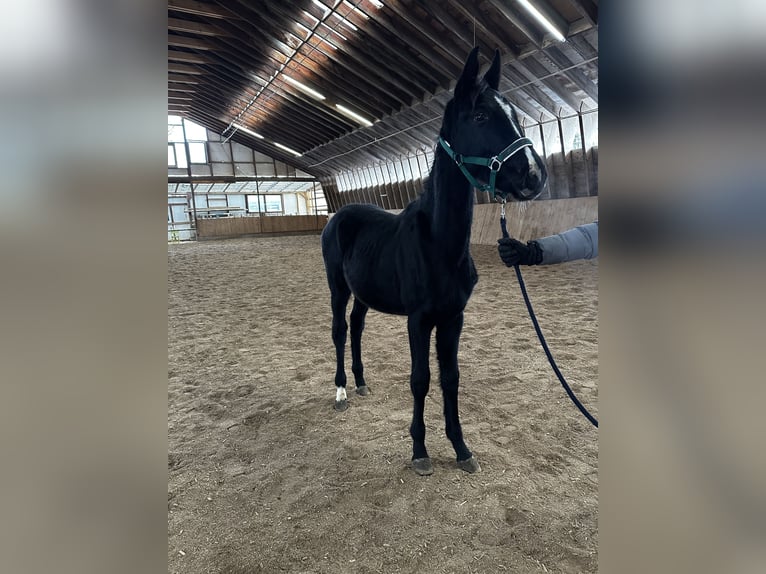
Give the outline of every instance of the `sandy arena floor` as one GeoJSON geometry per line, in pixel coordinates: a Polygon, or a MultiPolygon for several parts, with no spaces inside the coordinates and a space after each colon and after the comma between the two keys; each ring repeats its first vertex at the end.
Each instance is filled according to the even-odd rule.
{"type": "MultiPolygon", "coordinates": [[[[243,239],[168,246],[168,545],[169,573],[459,573],[596,572],[598,532],[598,434],[568,400],[550,368],[535,335],[512,270],[502,265],[493,246],[472,247],[480,279],[467,308],[460,348],[460,415],[466,441],[483,468],[473,476],[455,468],[453,449],[445,436],[437,367],[433,351],[431,392],[426,402],[427,444],[436,472],[423,478],[409,470],[411,407],[406,319],[370,311],[362,342],[365,376],[372,392],[367,398],[349,392],[350,409],[334,413],[334,351],[330,335],[331,313],[318,236],[243,239]]],[[[543,331],[561,369],[584,404],[597,416],[598,338],[598,263],[579,262],[522,270],[543,331]]],[[[354,388],[347,345],[349,390],[354,388]]]]}

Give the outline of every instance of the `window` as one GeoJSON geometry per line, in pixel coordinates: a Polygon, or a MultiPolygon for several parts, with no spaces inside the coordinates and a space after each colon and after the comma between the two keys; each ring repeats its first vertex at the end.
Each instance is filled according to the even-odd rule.
{"type": "Polygon", "coordinates": [[[205,128],[191,121],[187,120],[186,119],[185,124],[187,141],[191,142],[193,141],[198,142],[207,141],[207,132],[205,128]]]}
{"type": "Polygon", "coordinates": [[[172,144],[168,144],[168,167],[176,167],[176,158],[175,149],[173,145],[172,144]]]}
{"type": "Polygon", "coordinates": [[[174,125],[168,124],[168,142],[184,143],[183,133],[183,129],[181,125],[174,125]]]}
{"type": "Polygon", "coordinates": [[[176,167],[183,168],[187,168],[186,154],[185,145],[182,143],[174,143],[176,155],[176,167]]]}
{"type": "Polygon", "coordinates": [[[248,212],[252,212],[280,213],[283,211],[281,195],[247,195],[247,202],[248,212]]]}
{"type": "Polygon", "coordinates": [[[299,214],[298,199],[297,194],[286,194],[284,197],[285,210],[285,214],[299,214]]]}
{"type": "Polygon", "coordinates": [[[203,142],[195,142],[193,143],[189,143],[189,150],[190,162],[194,164],[203,164],[207,163],[206,144],[203,142]]]}

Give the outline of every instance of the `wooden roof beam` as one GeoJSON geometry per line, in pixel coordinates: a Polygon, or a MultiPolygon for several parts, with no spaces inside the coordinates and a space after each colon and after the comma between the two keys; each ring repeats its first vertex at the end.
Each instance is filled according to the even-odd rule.
{"type": "Polygon", "coordinates": [[[593,25],[598,25],[598,5],[592,0],[568,0],[569,3],[593,25]]]}
{"type": "MultiPolygon", "coordinates": [[[[277,121],[280,129],[293,133],[302,131],[308,135],[307,139],[311,140],[311,145],[319,145],[330,137],[342,136],[346,130],[340,127],[315,118],[301,110],[291,109],[290,115],[285,116],[285,111],[268,109],[264,112],[267,116],[266,120],[256,117],[249,111],[239,120],[240,124],[264,134],[270,129],[273,121],[277,121]],[[253,123],[258,125],[251,127],[253,123]]],[[[229,105],[224,101],[216,101],[213,96],[203,92],[197,95],[195,99],[206,105],[211,109],[219,110],[222,115],[227,115],[229,105]]],[[[223,117],[219,118],[223,121],[223,117]]]]}
{"type": "Polygon", "coordinates": [[[173,62],[168,62],[168,71],[176,73],[192,75],[201,75],[205,73],[204,71],[197,67],[185,64],[173,62]]]}
{"type": "MultiPolygon", "coordinates": [[[[576,68],[572,68],[562,73],[573,83],[596,102],[598,102],[598,86],[580,70],[576,68]]],[[[575,64],[557,47],[552,46],[543,52],[560,68],[563,69],[569,68],[575,64]]]]}
{"type": "MultiPolygon", "coordinates": [[[[389,94],[380,91],[376,93],[374,84],[357,71],[346,66],[347,71],[357,77],[353,85],[346,75],[331,71],[326,62],[317,61],[312,52],[320,50],[313,50],[308,54],[297,53],[291,61],[293,65],[305,68],[312,74],[311,81],[316,87],[324,91],[326,96],[333,96],[336,91],[331,84],[337,84],[344,93],[351,94],[355,99],[352,105],[365,115],[371,118],[378,118],[383,115],[391,113],[403,103],[389,94]],[[376,102],[382,107],[373,107],[370,102],[369,95],[374,93],[376,102]],[[313,63],[314,68],[310,67],[309,62],[313,63]]],[[[249,30],[238,23],[236,27],[248,35],[248,46],[257,49],[265,42],[289,58],[294,49],[277,38],[265,34],[260,43],[254,40],[255,33],[264,24],[259,24],[260,20],[269,26],[283,25],[272,14],[265,12],[256,12],[250,8],[248,12],[249,17],[242,18],[253,28],[249,30]]],[[[243,0],[237,0],[241,5],[243,0]]],[[[325,56],[329,62],[329,57],[325,56]]]]}
{"type": "Polygon", "coordinates": [[[168,85],[168,91],[178,92],[193,93],[197,91],[197,88],[191,86],[187,84],[182,84],[170,82],[168,85]]]}
{"type": "Polygon", "coordinates": [[[168,61],[180,62],[190,64],[202,65],[211,63],[210,59],[204,55],[176,50],[168,49],[168,61]]]}
{"type": "MultiPolygon", "coordinates": [[[[465,57],[459,55],[462,51],[450,41],[448,36],[439,37],[426,25],[422,22],[418,21],[412,22],[412,12],[405,7],[399,2],[395,0],[387,0],[386,5],[389,8],[400,18],[402,22],[413,29],[415,34],[419,34],[426,37],[430,46],[430,50],[425,51],[424,55],[431,53],[436,49],[442,54],[442,58],[449,62],[453,65],[457,66],[458,71],[452,74],[453,80],[457,79],[456,77],[462,69],[465,59],[465,57]]],[[[408,42],[413,39],[412,35],[403,38],[408,42]]]]}
{"type": "MultiPolygon", "coordinates": [[[[540,48],[543,42],[543,34],[540,33],[531,28],[509,7],[507,3],[500,0],[489,0],[489,3],[501,14],[507,19],[530,40],[535,47],[540,48]]],[[[565,34],[566,30],[563,31],[565,34]]]]}
{"type": "MultiPolygon", "coordinates": [[[[560,70],[549,70],[533,56],[513,63],[520,72],[526,69],[530,72],[533,79],[550,76],[540,81],[554,92],[553,93],[575,111],[579,109],[580,102],[577,98],[556,76],[565,74],[562,73],[556,74],[560,70]],[[551,75],[552,72],[557,75],[551,75]]],[[[558,111],[553,113],[558,116],[558,111]]]]}
{"type": "MultiPolygon", "coordinates": [[[[288,92],[282,91],[279,95],[283,100],[293,104],[300,109],[298,115],[311,124],[328,130],[330,136],[335,132],[341,134],[355,127],[355,123],[335,110],[330,114],[331,109],[317,102],[297,98],[288,92]]],[[[243,108],[255,94],[255,90],[250,88],[239,85],[246,79],[252,83],[252,77],[245,78],[233,71],[222,66],[214,68],[209,77],[215,77],[217,83],[221,83],[228,87],[228,95],[239,98],[243,108]]],[[[269,110],[263,107],[257,99],[249,110],[259,109],[268,116],[269,110]]],[[[257,118],[253,112],[249,111],[245,113],[245,117],[253,116],[255,122],[263,122],[264,118],[257,118]]],[[[264,79],[257,82],[265,84],[264,79]]]]}
{"type": "Polygon", "coordinates": [[[193,49],[198,50],[212,50],[216,47],[210,42],[200,38],[191,38],[174,34],[168,34],[168,45],[173,46],[193,49]]]}
{"type": "MultiPolygon", "coordinates": [[[[223,117],[227,115],[229,105],[224,101],[218,101],[214,100],[212,95],[203,92],[195,96],[195,101],[204,106],[211,111],[216,110],[219,115],[219,119],[223,121],[223,117]]],[[[317,132],[314,128],[309,129],[304,127],[309,124],[316,125],[316,122],[311,122],[299,116],[291,120],[306,129],[306,133],[313,141],[317,141],[321,139],[323,134],[325,138],[329,130],[325,129],[324,132],[317,132]]],[[[255,131],[261,133],[268,124],[259,121],[257,127],[251,127],[252,124],[250,114],[246,114],[238,123],[255,131]]],[[[286,121],[280,121],[280,126],[286,130],[291,126],[286,121]]],[[[281,113],[274,112],[272,117],[281,119],[281,113]]],[[[339,129],[334,133],[342,133],[339,129]]]]}
{"type": "MultiPolygon", "coordinates": [[[[370,59],[374,59],[375,53],[365,54],[361,54],[351,46],[345,42],[335,42],[332,44],[337,46],[336,52],[340,52],[350,57],[354,62],[356,67],[364,68],[364,75],[376,77],[383,83],[388,83],[401,92],[410,101],[404,101],[398,98],[405,105],[411,105],[413,98],[421,97],[421,92],[411,86],[404,86],[400,78],[393,76],[387,68],[380,66],[376,66],[370,63],[370,59]]],[[[286,17],[292,17],[280,3],[277,2],[270,4],[270,8],[280,13],[286,17]]],[[[322,40],[325,35],[320,27],[313,32],[313,37],[318,41],[322,40]]],[[[321,49],[310,42],[306,43],[312,47],[312,49],[320,50],[321,49]]],[[[313,3],[310,8],[320,10],[313,3]]],[[[333,60],[333,54],[328,54],[328,59],[333,60]]],[[[305,25],[299,23],[300,26],[305,27],[305,25]]],[[[359,23],[360,29],[363,24],[359,23]]]]}
{"type": "Polygon", "coordinates": [[[168,73],[168,81],[177,83],[186,84],[199,84],[200,82],[198,78],[193,77],[184,74],[180,74],[168,73]]]}
{"type": "MultiPolygon", "coordinates": [[[[379,11],[373,19],[371,16],[366,30],[372,30],[376,25],[384,29],[404,43],[411,46],[422,58],[427,58],[428,64],[434,68],[448,83],[447,85],[441,84],[444,88],[457,77],[462,69],[462,62],[458,65],[451,66],[445,65],[442,61],[427,57],[434,52],[434,47],[430,42],[426,42],[420,35],[418,30],[403,37],[401,24],[407,21],[400,18],[402,17],[393,18],[384,11],[379,11]]],[[[454,64],[453,58],[450,58],[450,62],[454,64]]],[[[415,26],[409,24],[410,29],[415,26]]],[[[419,66],[415,64],[416,70],[419,66]]],[[[456,55],[454,59],[459,59],[456,55]]]]}
{"type": "Polygon", "coordinates": [[[221,7],[214,4],[200,2],[195,0],[168,0],[168,9],[171,11],[195,15],[204,17],[225,19],[232,18],[236,18],[235,14],[221,7]]]}
{"type": "Polygon", "coordinates": [[[168,29],[172,31],[181,32],[205,36],[223,36],[228,34],[218,27],[210,24],[195,22],[169,17],[168,20],[168,29]]]}

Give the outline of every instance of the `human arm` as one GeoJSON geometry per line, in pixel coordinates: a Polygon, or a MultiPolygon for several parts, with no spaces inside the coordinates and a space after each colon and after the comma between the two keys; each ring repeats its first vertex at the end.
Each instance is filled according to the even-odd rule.
{"type": "Polygon", "coordinates": [[[530,241],[525,244],[512,238],[504,238],[499,240],[498,250],[501,258],[507,266],[519,265],[546,265],[582,259],[591,259],[598,256],[598,222],[579,226],[557,234],[530,241]]]}

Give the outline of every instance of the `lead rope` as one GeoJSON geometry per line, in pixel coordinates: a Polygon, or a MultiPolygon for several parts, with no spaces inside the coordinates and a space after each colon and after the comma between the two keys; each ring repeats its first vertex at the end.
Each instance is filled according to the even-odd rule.
{"type": "MultiPolygon", "coordinates": [[[[567,394],[583,415],[598,429],[598,422],[579,401],[571,389],[558,368],[545,340],[534,312],[529,298],[526,289],[518,263],[514,267],[519,285],[531,319],[536,332],[551,366],[567,394]]],[[[500,224],[503,237],[508,238],[509,236],[506,225],[505,208],[505,199],[501,200],[501,211],[500,224]]]]}

